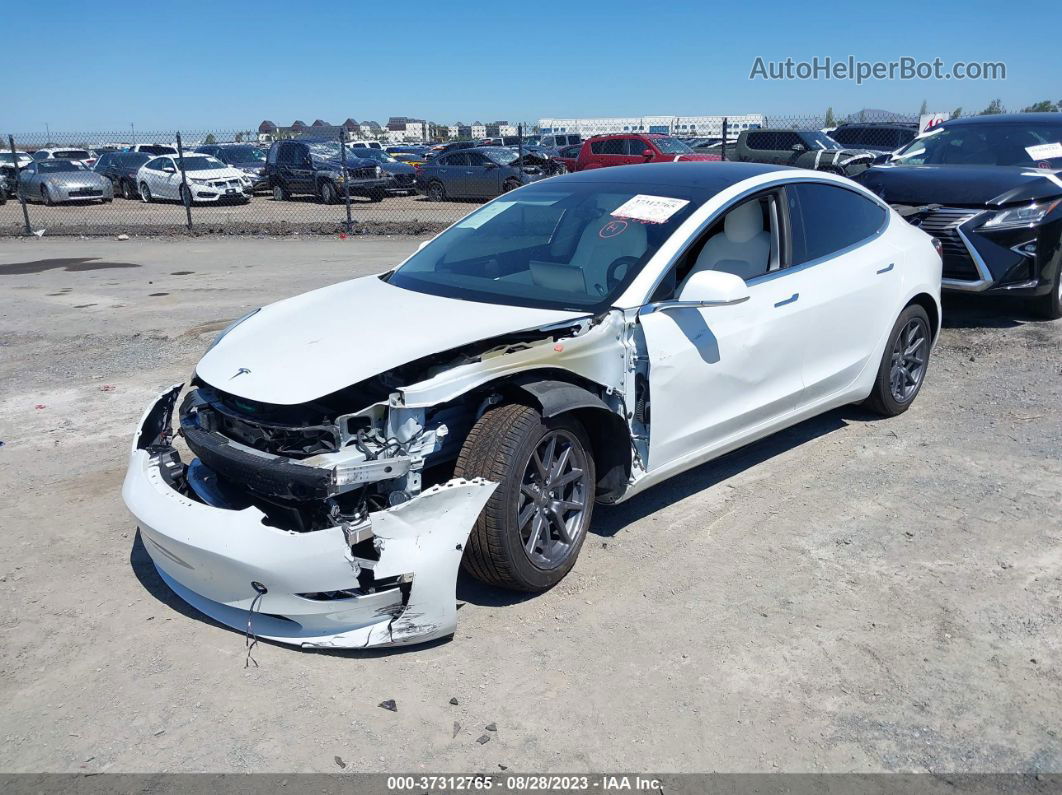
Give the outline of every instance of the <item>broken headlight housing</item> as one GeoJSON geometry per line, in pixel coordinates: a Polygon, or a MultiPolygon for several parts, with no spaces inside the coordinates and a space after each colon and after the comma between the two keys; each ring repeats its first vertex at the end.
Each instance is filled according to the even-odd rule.
{"type": "Polygon", "coordinates": [[[251,311],[234,321],[222,330],[214,339],[207,348],[206,353],[211,350],[229,333],[239,325],[260,311],[260,307],[251,311]]]}

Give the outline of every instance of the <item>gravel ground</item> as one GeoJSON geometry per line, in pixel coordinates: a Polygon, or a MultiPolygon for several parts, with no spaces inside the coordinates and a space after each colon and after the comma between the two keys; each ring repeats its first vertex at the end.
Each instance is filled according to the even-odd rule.
{"type": "Polygon", "coordinates": [[[0,243],[0,514],[5,542],[0,572],[0,771],[324,771],[370,771],[629,770],[698,771],[1062,771],[1062,521],[1062,324],[1033,321],[1008,305],[947,301],[946,322],[924,389],[911,411],[890,421],[876,420],[855,407],[835,411],[667,482],[622,506],[600,509],[578,565],[559,588],[530,599],[460,580],[460,624],[454,640],[399,652],[306,653],[262,642],[255,654],[260,667],[245,668],[244,636],[206,620],[174,599],[154,573],[119,496],[131,432],[145,405],[162,387],[186,378],[211,335],[250,306],[388,266],[412,249],[418,239],[10,240],[0,243]],[[397,713],[376,706],[394,698],[397,713]]]}
{"type": "MultiPolygon", "coordinates": [[[[50,207],[37,203],[28,204],[31,230],[44,232],[44,236],[67,235],[131,235],[188,234],[186,209],[178,202],[156,202],[151,204],[117,198],[111,203],[68,203],[50,207]]],[[[247,204],[197,204],[192,207],[193,231],[198,233],[263,234],[282,234],[293,231],[323,233],[332,233],[346,227],[346,204],[324,205],[313,197],[298,197],[289,201],[275,201],[268,195],[258,194],[247,204]]],[[[352,196],[351,211],[354,231],[364,233],[434,233],[471,212],[480,203],[473,201],[432,202],[421,196],[387,196],[380,204],[352,196]]],[[[12,200],[0,207],[0,237],[25,235],[25,221],[20,203],[12,200]]]]}

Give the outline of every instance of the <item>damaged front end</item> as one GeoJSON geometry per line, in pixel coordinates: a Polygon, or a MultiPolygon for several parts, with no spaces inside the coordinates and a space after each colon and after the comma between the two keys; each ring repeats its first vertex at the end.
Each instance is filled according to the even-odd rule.
{"type": "Polygon", "coordinates": [[[452,634],[456,626],[456,576],[469,531],[497,484],[480,479],[451,479],[424,488],[425,461],[444,447],[448,429],[440,417],[427,424],[423,410],[391,408],[378,401],[357,413],[328,416],[327,410],[293,417],[291,409],[241,400],[200,383],[181,402],[179,433],[196,458],[185,465],[175,444],[172,415],[183,384],[168,389],[145,412],[134,442],[122,496],[139,525],[144,544],[163,580],[185,601],[221,623],[244,631],[253,615],[253,631],[260,637],[304,647],[360,648],[423,642],[452,634]]]}

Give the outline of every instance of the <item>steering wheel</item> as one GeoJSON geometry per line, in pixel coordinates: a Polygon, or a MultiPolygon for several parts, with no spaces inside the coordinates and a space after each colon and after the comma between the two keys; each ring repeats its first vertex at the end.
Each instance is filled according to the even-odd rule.
{"type": "Polygon", "coordinates": [[[626,277],[629,267],[637,263],[640,258],[633,256],[621,256],[612,261],[608,267],[606,274],[607,291],[611,291],[626,277]]]}

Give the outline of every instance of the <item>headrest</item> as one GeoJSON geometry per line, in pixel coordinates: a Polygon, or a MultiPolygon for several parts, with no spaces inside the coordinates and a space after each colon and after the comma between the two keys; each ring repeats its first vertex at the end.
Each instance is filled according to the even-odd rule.
{"type": "Polygon", "coordinates": [[[742,243],[750,240],[763,230],[763,219],[759,200],[750,200],[730,211],[725,218],[724,225],[724,231],[727,239],[736,243],[742,243]]]}

